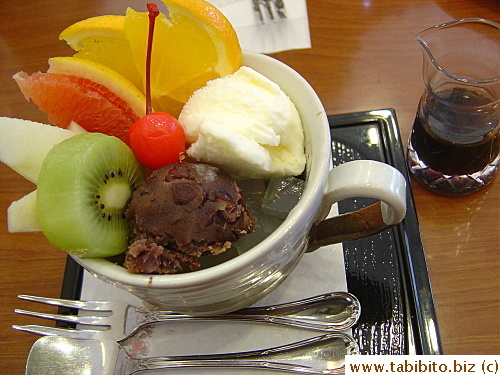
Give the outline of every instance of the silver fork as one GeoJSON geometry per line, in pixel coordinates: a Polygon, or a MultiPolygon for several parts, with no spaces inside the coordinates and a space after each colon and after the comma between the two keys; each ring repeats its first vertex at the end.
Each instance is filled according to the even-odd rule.
{"type": "Polygon", "coordinates": [[[285,19],[286,17],[284,0],[252,0],[253,8],[255,12],[256,12],[261,23],[265,24],[265,18],[261,9],[261,5],[265,7],[267,11],[269,17],[271,21],[274,21],[275,19],[273,7],[280,18],[281,19],[285,19]]]}
{"type": "Polygon", "coordinates": [[[359,302],[355,296],[349,293],[341,292],[334,292],[284,304],[261,307],[250,307],[231,313],[220,315],[198,317],[177,314],[167,311],[156,311],[130,305],[122,302],[100,301],[78,301],[22,295],[17,296],[22,299],[46,304],[90,311],[100,312],[99,315],[74,315],[42,313],[16,309],[15,313],[78,324],[92,326],[97,329],[81,328],[72,329],[32,325],[12,325],[14,329],[42,335],[57,335],[72,338],[123,340],[130,336],[141,326],[148,323],[177,320],[231,320],[257,322],[277,324],[319,331],[343,331],[353,326],[359,318],[361,309],[359,302]]]}

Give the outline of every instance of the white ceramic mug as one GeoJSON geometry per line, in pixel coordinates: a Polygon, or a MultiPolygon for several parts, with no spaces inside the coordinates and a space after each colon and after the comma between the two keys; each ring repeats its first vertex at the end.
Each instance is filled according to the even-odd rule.
{"type": "Polygon", "coordinates": [[[313,250],[324,245],[362,237],[382,231],[400,222],[406,213],[405,180],[399,171],[384,163],[365,160],[350,162],[331,169],[331,144],[329,124],[323,106],[313,89],[297,72],[279,61],[265,55],[244,52],[244,64],[256,70],[277,83],[296,105],[304,127],[307,159],[305,188],[299,202],[279,228],[255,247],[235,258],[213,267],[189,273],[170,275],[146,275],[132,274],[124,268],[105,259],[82,259],[72,256],[77,262],[100,279],[128,291],[150,304],[175,312],[202,315],[228,312],[251,305],[276,288],[290,273],[300,260],[306,249],[313,250]],[[369,197],[381,201],[365,209],[323,221],[333,203],[349,197],[369,197]]]}

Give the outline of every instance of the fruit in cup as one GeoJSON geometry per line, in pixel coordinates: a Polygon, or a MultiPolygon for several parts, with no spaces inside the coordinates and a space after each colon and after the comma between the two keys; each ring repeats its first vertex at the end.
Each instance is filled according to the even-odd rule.
{"type": "Polygon", "coordinates": [[[125,210],[132,193],[146,178],[145,168],[137,161],[129,147],[118,138],[98,133],[84,133],[70,138],[54,146],[43,161],[38,180],[36,211],[41,229],[49,241],[60,249],[84,258],[104,257],[120,254],[126,249],[128,228],[128,223],[124,216],[125,210]]]}
{"type": "MultiPolygon", "coordinates": [[[[125,210],[132,193],[146,178],[145,169],[135,158],[130,148],[117,138],[99,133],[88,133],[78,134],[70,130],[24,120],[2,117],[0,121],[1,145],[0,160],[37,184],[37,189],[11,204],[8,210],[8,228],[10,232],[29,231],[43,231],[48,240],[60,249],[85,257],[106,257],[124,252],[127,245],[128,223],[125,217],[125,210]]],[[[79,131],[77,124],[72,122],[71,127],[79,131]]]]}
{"type": "MultiPolygon", "coordinates": [[[[27,224],[31,218],[31,230],[37,230],[37,223],[41,226],[48,239],[60,248],[83,257],[103,257],[123,252],[126,247],[126,232],[124,236],[123,225],[119,218],[128,201],[130,194],[138,184],[116,180],[116,167],[104,168],[104,171],[94,167],[88,168],[92,161],[108,153],[113,153],[120,149],[131,154],[131,149],[113,137],[108,137],[101,134],[90,133],[77,136],[54,147],[44,162],[43,175],[38,191],[29,194],[13,205],[11,212],[16,213],[11,217],[24,218],[27,224]],[[75,185],[74,179],[66,176],[78,176],[87,177],[88,169],[105,176],[101,187],[98,183],[92,186],[94,193],[90,195],[79,190],[82,180],[75,185]],[[92,238],[99,225],[93,223],[96,215],[106,223],[116,221],[119,225],[113,226],[105,224],[103,233],[108,233],[94,240],[92,238]],[[96,144],[104,143],[95,136],[116,140],[108,144],[109,150],[95,146],[90,140],[95,140],[96,144]],[[86,235],[79,235],[75,229],[87,229],[86,235]],[[111,188],[107,184],[108,179],[119,184],[111,188]],[[61,201],[65,202],[60,211],[54,209],[61,201]],[[81,140],[88,140],[89,145],[80,147],[78,142],[86,143],[81,140]],[[80,195],[93,198],[86,201],[80,199],[80,195]],[[86,217],[78,212],[94,212],[86,217]],[[77,155],[66,157],[71,149],[77,155]],[[58,161],[59,158],[68,159],[67,161],[58,161]],[[83,221],[76,220],[80,217],[85,217],[83,221]],[[57,190],[56,199],[52,192],[57,190]]],[[[175,88],[155,93],[155,85],[160,85],[157,81],[153,81],[152,88],[155,103],[162,103],[164,99],[168,101],[180,93],[188,97],[196,85],[203,86],[211,76],[225,75],[224,68],[230,74],[241,66],[241,51],[234,31],[231,26],[215,8],[202,1],[180,0],[169,1],[172,21],[164,19],[160,25],[160,30],[166,30],[169,42],[176,47],[175,40],[182,45],[186,45],[186,35],[192,38],[194,49],[184,55],[189,64],[171,65],[178,60],[164,61],[165,51],[172,52],[169,43],[169,48],[160,47],[160,61],[153,61],[153,73],[157,66],[163,76],[178,68],[184,70],[172,78],[175,88]],[[204,44],[209,53],[202,56],[198,55],[198,44],[204,44]],[[209,65],[203,65],[204,73],[199,74],[199,64],[207,61],[209,65]],[[187,34],[180,30],[196,31],[187,34]],[[215,54],[214,60],[212,54],[213,50],[215,54]]],[[[67,64],[71,68],[79,64],[85,66],[98,67],[103,66],[92,60],[101,53],[96,49],[94,54],[84,54],[89,51],[85,43],[90,43],[92,33],[82,34],[72,40],[86,40],[74,58],[51,58],[51,73],[73,76],[75,69],[66,72],[67,64]]],[[[124,37],[129,43],[131,54],[137,62],[133,47],[134,37],[146,35],[141,29],[132,27],[132,37],[129,33],[131,25],[145,21],[145,14],[129,10],[127,17],[123,19],[124,37]]],[[[104,67],[103,71],[108,69],[116,79],[105,81],[104,89],[112,91],[105,85],[126,82],[130,83],[113,69],[104,67]]],[[[69,127],[80,133],[85,131],[71,117],[69,127]]],[[[100,69],[87,69],[90,77],[102,78],[100,69]]],[[[116,93],[127,97],[135,90],[126,88],[116,93]]],[[[137,181],[145,178],[145,173],[141,166],[135,161],[140,177],[137,181]]],[[[43,98],[45,87],[36,94],[43,98]]],[[[111,43],[107,36],[101,35],[105,40],[104,44],[111,43]]],[[[28,82],[28,88],[32,88],[37,82],[28,82]]],[[[86,74],[80,74],[82,79],[90,78],[86,74]]],[[[140,60],[144,64],[144,57],[141,53],[140,60]]],[[[87,98],[83,97],[82,102],[86,103],[87,98]]],[[[140,82],[149,82],[146,78],[140,82]]],[[[71,40],[66,33],[66,40],[71,40]]],[[[118,159],[117,154],[111,159],[118,159]]],[[[150,120],[144,122],[151,125],[150,120]]],[[[141,102],[142,108],[147,107],[141,102]]],[[[144,146],[145,151],[150,147],[144,146]]],[[[149,104],[147,111],[151,111],[149,104]]]]}
{"type": "MultiPolygon", "coordinates": [[[[151,73],[151,89],[153,101],[153,106],[156,110],[166,112],[177,117],[183,105],[194,91],[203,86],[210,80],[233,73],[242,65],[242,53],[236,33],[229,21],[217,9],[207,2],[200,0],[163,0],[169,11],[169,19],[164,14],[158,17],[153,48],[156,52],[152,60],[151,73]]],[[[126,14],[125,25],[125,30],[132,49],[136,65],[140,73],[145,72],[145,61],[146,45],[145,40],[147,24],[147,16],[143,13],[128,9],[126,14]]]]}
{"type": "Polygon", "coordinates": [[[152,48],[154,32],[156,20],[159,14],[159,10],[155,4],[148,4],[149,18],[149,22],[148,41],[146,59],[146,115],[131,126],[129,136],[130,144],[134,153],[141,163],[154,170],[167,165],[177,162],[185,150],[185,135],[182,127],[175,117],[163,112],[152,112],[151,99],[151,68],[152,48]]]}
{"type": "Polygon", "coordinates": [[[13,76],[27,100],[31,99],[48,117],[50,123],[65,128],[73,121],[88,131],[103,133],[116,136],[128,143],[128,130],[130,126],[145,114],[145,97],[139,90],[126,79],[108,67],[94,62],[73,57],[58,57],[49,59],[49,68],[47,73],[36,72],[30,76],[22,71],[13,76]]]}
{"type": "MultiPolygon", "coordinates": [[[[162,14],[158,17],[153,48],[156,52],[152,62],[152,103],[155,110],[165,112],[177,117],[188,98],[195,90],[205,85],[207,81],[233,73],[242,65],[242,53],[236,33],[233,27],[220,11],[207,2],[200,0],[163,0],[169,11],[169,18],[162,14]]],[[[147,13],[128,9],[125,16],[103,16],[90,18],[71,25],[60,34],[60,39],[66,40],[69,45],[78,52],[75,56],[104,64],[122,74],[128,79],[136,84],[138,75],[140,79],[139,89],[145,91],[145,60],[147,41],[148,18],[147,13]]]]}
{"type": "Polygon", "coordinates": [[[77,52],[74,56],[78,58],[93,61],[109,67],[125,77],[139,89],[143,86],[142,79],[134,63],[134,59],[130,45],[125,33],[125,16],[121,15],[103,15],[82,20],[68,27],[60,34],[59,39],[66,41],[69,46],[77,52]]]}
{"type": "MultiPolygon", "coordinates": [[[[99,122],[97,129],[87,124],[85,120],[105,112],[94,109],[90,111],[93,93],[89,92],[73,99],[79,104],[72,107],[68,105],[68,92],[78,93],[81,86],[97,87],[106,93],[100,102],[106,102],[107,96],[117,95],[117,102],[122,100],[137,110],[139,117],[144,114],[144,98],[132,84],[113,69],[106,66],[109,65],[138,83],[133,73],[136,69],[129,41],[125,32],[125,16],[104,16],[85,20],[65,30],[60,36],[78,51],[75,57],[54,58],[50,60],[50,68],[48,73],[36,73],[31,76],[21,72],[14,76],[25,95],[41,105],[52,122],[64,127],[68,126],[80,133],[87,130],[106,132],[105,126],[99,122]],[[65,95],[59,95],[61,86],[57,79],[64,77],[62,87],[66,90],[65,95]],[[107,53],[108,60],[101,58],[107,53]],[[79,124],[74,123],[77,118],[79,124]]],[[[170,14],[177,20],[174,22],[166,21],[164,30],[169,30],[167,50],[181,59],[193,62],[189,64],[182,64],[178,67],[172,66],[161,56],[154,67],[169,72],[175,72],[175,68],[181,68],[185,75],[177,75],[183,79],[191,75],[200,86],[204,84],[204,79],[200,80],[197,63],[203,62],[203,69],[213,72],[218,76],[236,70],[241,64],[241,51],[234,29],[219,11],[204,1],[200,1],[186,5],[184,0],[169,2],[170,14]],[[212,49],[216,51],[211,61],[207,56],[200,59],[190,57],[191,52],[202,53],[212,49]],[[186,51],[186,35],[190,36],[199,43],[186,51]]],[[[19,200],[13,207],[11,217],[26,218],[31,215],[32,222],[36,223],[37,219],[33,214],[34,193],[19,200]]],[[[131,11],[137,19],[131,20],[127,28],[129,34],[136,37],[138,43],[148,35],[135,27],[145,19],[145,14],[131,11]]],[[[45,155],[37,154],[37,172],[46,153],[53,145],[41,141],[45,148],[45,155]]],[[[110,133],[128,139],[123,134],[123,126],[114,124],[110,133]]],[[[110,118],[123,116],[112,107],[110,118]]],[[[157,41],[164,51],[165,38],[158,37],[157,41]]],[[[189,86],[171,79],[173,85],[189,86]]],[[[14,230],[26,229],[21,225],[13,225],[14,230]]],[[[140,62],[145,63],[141,51],[135,51],[140,55],[140,62]]],[[[21,150],[11,155],[23,154],[25,150],[21,150]]],[[[52,132],[56,130],[52,127],[43,125],[52,132]]],[[[38,226],[34,225],[30,230],[36,230],[38,226]]]]}
{"type": "MultiPolygon", "coordinates": [[[[145,177],[144,169],[139,165],[128,147],[113,137],[108,137],[101,134],[89,133],[74,137],[70,142],[63,142],[54,147],[44,159],[37,191],[16,204],[18,212],[33,212],[33,202],[36,202],[36,218],[45,235],[53,244],[62,249],[76,254],[81,257],[103,257],[123,252],[126,247],[126,228],[123,211],[133,190],[145,177]],[[132,170],[138,171],[138,177],[131,173],[131,181],[127,180],[127,168],[114,165],[106,168],[100,161],[94,169],[98,177],[92,177],[88,184],[83,182],[89,175],[88,170],[94,168],[93,163],[102,157],[106,161],[121,162],[122,154],[127,154],[134,161],[132,170]],[[93,236],[101,230],[96,228],[103,223],[105,227],[103,236],[93,236]],[[86,187],[91,189],[91,194],[80,190],[86,187]],[[86,210],[98,211],[89,215],[86,210]],[[97,217],[97,224],[93,223],[97,217]]],[[[75,127],[74,119],[87,130],[104,132],[103,128],[96,129],[86,123],[86,115],[78,117],[78,109],[70,110],[70,118],[61,120],[57,119],[58,113],[56,92],[51,90],[58,86],[58,78],[65,82],[70,93],[80,92],[80,86],[98,87],[102,92],[113,92],[109,89],[118,87],[116,94],[136,94],[132,85],[113,70],[92,61],[80,59],[73,57],[51,59],[49,73],[36,73],[30,77],[24,73],[19,73],[15,77],[26,96],[35,100],[54,122],[63,127],[70,126],[75,127]]],[[[155,117],[167,117],[169,122],[175,122],[182,133],[182,128],[170,115],[154,113],[155,117]]],[[[85,103],[94,98],[91,91],[88,98],[84,95],[77,99],[85,103]]],[[[124,127],[118,126],[111,130],[128,140],[128,136],[116,132],[121,131],[124,127]]],[[[141,96],[136,96],[141,102],[134,101],[139,107],[146,108],[141,96]]],[[[152,123],[147,116],[137,123],[152,123]]],[[[238,50],[239,62],[238,67],[241,61],[241,50],[238,50]]],[[[65,105],[65,100],[59,100],[65,105]]]]}
{"type": "MultiPolygon", "coordinates": [[[[31,182],[37,183],[40,170],[43,160],[53,146],[76,134],[74,131],[21,119],[0,117],[0,160],[31,182]]],[[[36,190],[15,201],[7,209],[7,223],[9,232],[41,231],[36,213],[36,190]]],[[[74,124],[71,128],[77,128],[74,124]]]]}
{"type": "Polygon", "coordinates": [[[27,120],[4,117],[0,117],[0,160],[8,166],[30,181],[36,184],[41,166],[42,162],[47,154],[54,145],[76,134],[70,130],[38,123],[27,120]]]}
{"type": "Polygon", "coordinates": [[[36,190],[28,194],[27,194],[20,199],[11,203],[7,210],[7,226],[9,232],[24,232],[41,231],[36,212],[36,190]]]}
{"type": "Polygon", "coordinates": [[[153,170],[172,163],[177,162],[185,151],[185,135],[182,127],[174,117],[168,114],[161,112],[156,112],[145,116],[130,127],[130,144],[137,159],[144,165],[153,170]]]}

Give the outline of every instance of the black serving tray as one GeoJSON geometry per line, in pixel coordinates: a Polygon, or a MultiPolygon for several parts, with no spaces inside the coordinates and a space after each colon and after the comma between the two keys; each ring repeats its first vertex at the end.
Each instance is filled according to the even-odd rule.
{"type": "MultiPolygon", "coordinates": [[[[353,329],[353,335],[358,343],[362,354],[442,354],[442,350],[424,252],[420,235],[419,227],[404,157],[404,153],[394,109],[379,110],[328,116],[331,131],[333,164],[338,165],[352,160],[367,159],[382,161],[395,167],[404,175],[407,181],[407,213],[403,222],[383,233],[343,244],[348,290],[359,298],[362,308],[362,312],[359,322],[353,329]]],[[[83,269],[68,256],[61,294],[61,298],[79,299],[82,282],[83,269]]],[[[340,214],[374,203],[370,199],[360,198],[346,200],[339,203],[340,214]]],[[[64,313],[76,313],[67,309],[64,313]]]]}
{"type": "MultiPolygon", "coordinates": [[[[362,308],[362,313],[358,324],[353,330],[353,334],[358,343],[363,354],[442,354],[442,350],[424,252],[400,135],[395,112],[392,108],[379,110],[329,116],[332,140],[332,153],[334,166],[351,160],[368,159],[384,162],[393,166],[403,173],[407,182],[407,213],[403,222],[385,232],[362,239],[344,243],[344,252],[348,290],[359,298],[362,308]]],[[[374,201],[362,198],[345,200],[339,203],[339,212],[343,213],[369,205],[374,201]]]]}

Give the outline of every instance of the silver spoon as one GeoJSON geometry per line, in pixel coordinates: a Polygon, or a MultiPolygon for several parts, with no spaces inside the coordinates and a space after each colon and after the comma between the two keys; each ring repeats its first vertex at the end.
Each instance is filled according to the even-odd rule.
{"type": "Polygon", "coordinates": [[[26,375],[128,375],[147,370],[185,368],[249,368],[275,370],[288,373],[311,374],[334,374],[343,373],[345,354],[360,354],[357,345],[350,336],[340,333],[331,333],[284,346],[255,351],[225,354],[160,357],[137,359],[131,358],[116,342],[109,340],[72,339],[58,336],[44,336],[36,341],[29,354],[26,369],[26,375]]]}

